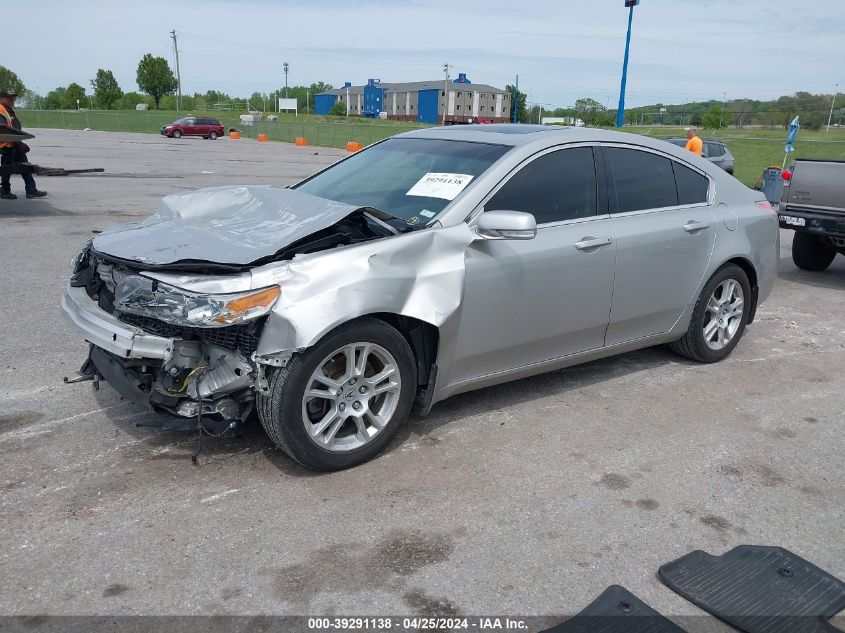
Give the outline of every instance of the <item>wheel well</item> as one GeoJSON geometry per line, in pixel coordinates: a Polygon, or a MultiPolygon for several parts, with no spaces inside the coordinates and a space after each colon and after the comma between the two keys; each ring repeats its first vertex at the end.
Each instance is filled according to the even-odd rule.
{"type": "Polygon", "coordinates": [[[758,281],[756,270],[750,261],[741,257],[736,257],[724,263],[734,264],[742,268],[748,277],[752,295],[748,323],[753,322],[756,312],[759,292],[758,281]]]}
{"type": "Polygon", "coordinates": [[[412,349],[416,360],[417,372],[417,382],[419,387],[434,387],[429,382],[431,370],[435,363],[439,344],[439,331],[437,327],[421,320],[411,317],[389,313],[374,313],[366,316],[380,319],[393,327],[405,337],[412,349]]]}

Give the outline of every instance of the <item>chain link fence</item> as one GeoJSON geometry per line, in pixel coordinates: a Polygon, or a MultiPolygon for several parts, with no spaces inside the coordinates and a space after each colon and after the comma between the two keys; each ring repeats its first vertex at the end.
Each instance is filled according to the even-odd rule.
{"type": "MultiPolygon", "coordinates": [[[[267,134],[268,140],[294,143],[297,137],[304,137],[310,145],[343,148],[352,140],[365,146],[393,135],[426,126],[414,123],[363,119],[325,120],[302,117],[272,121],[263,120],[252,125],[242,125],[238,113],[216,112],[212,114],[195,114],[199,117],[212,117],[220,119],[226,131],[236,127],[243,137],[255,138],[260,134],[267,134]]],[[[165,113],[153,111],[119,112],[86,110],[74,111],[19,110],[20,116],[25,128],[43,128],[108,131],[159,133],[163,126],[186,114],[180,113],[165,113]]]]}

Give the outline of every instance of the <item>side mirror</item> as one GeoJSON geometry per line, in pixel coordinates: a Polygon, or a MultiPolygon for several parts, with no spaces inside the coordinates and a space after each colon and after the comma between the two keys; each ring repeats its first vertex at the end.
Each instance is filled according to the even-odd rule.
{"type": "Polygon", "coordinates": [[[532,214],[518,211],[502,210],[484,212],[480,215],[475,228],[476,233],[484,239],[497,240],[529,240],[536,237],[537,229],[535,218],[532,214]]]}

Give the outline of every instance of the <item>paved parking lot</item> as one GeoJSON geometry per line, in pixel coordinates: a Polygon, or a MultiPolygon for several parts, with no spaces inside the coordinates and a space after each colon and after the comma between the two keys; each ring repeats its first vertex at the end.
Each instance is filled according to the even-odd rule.
{"type": "MultiPolygon", "coordinates": [[[[821,275],[798,271],[789,258],[791,234],[783,231],[780,280],[735,352],[725,363],[708,366],[688,362],[661,348],[645,350],[453,398],[436,406],[428,418],[412,420],[381,458],[345,473],[315,474],[298,467],[272,446],[256,424],[239,439],[208,442],[199,466],[190,465],[196,438],[137,426],[149,418],[106,387],[61,384],[84,361],[86,346],[63,321],[58,305],[70,258],[94,229],[145,217],[167,192],[232,183],[290,184],[345,154],[338,150],[249,141],[170,140],[151,135],[35,130],[32,161],[51,166],[107,168],[105,176],[40,179],[50,196],[43,200],[0,201],[0,464],[0,614],[573,614],[611,584],[622,584],[667,616],[702,613],[658,582],[657,566],[697,548],[718,554],[740,543],[783,545],[845,579],[843,411],[845,399],[845,257],[821,275]]],[[[703,623],[692,619],[684,628],[703,631],[703,623]]]]}

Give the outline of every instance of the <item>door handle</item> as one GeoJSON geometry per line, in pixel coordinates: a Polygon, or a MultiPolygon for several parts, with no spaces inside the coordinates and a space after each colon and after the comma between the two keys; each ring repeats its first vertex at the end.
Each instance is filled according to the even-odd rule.
{"type": "Polygon", "coordinates": [[[707,228],[710,226],[709,222],[689,221],[683,227],[684,231],[691,233],[697,232],[707,228]]]}
{"type": "Polygon", "coordinates": [[[610,237],[599,238],[585,237],[574,244],[575,248],[579,250],[586,250],[611,244],[612,240],[610,237]]]}

